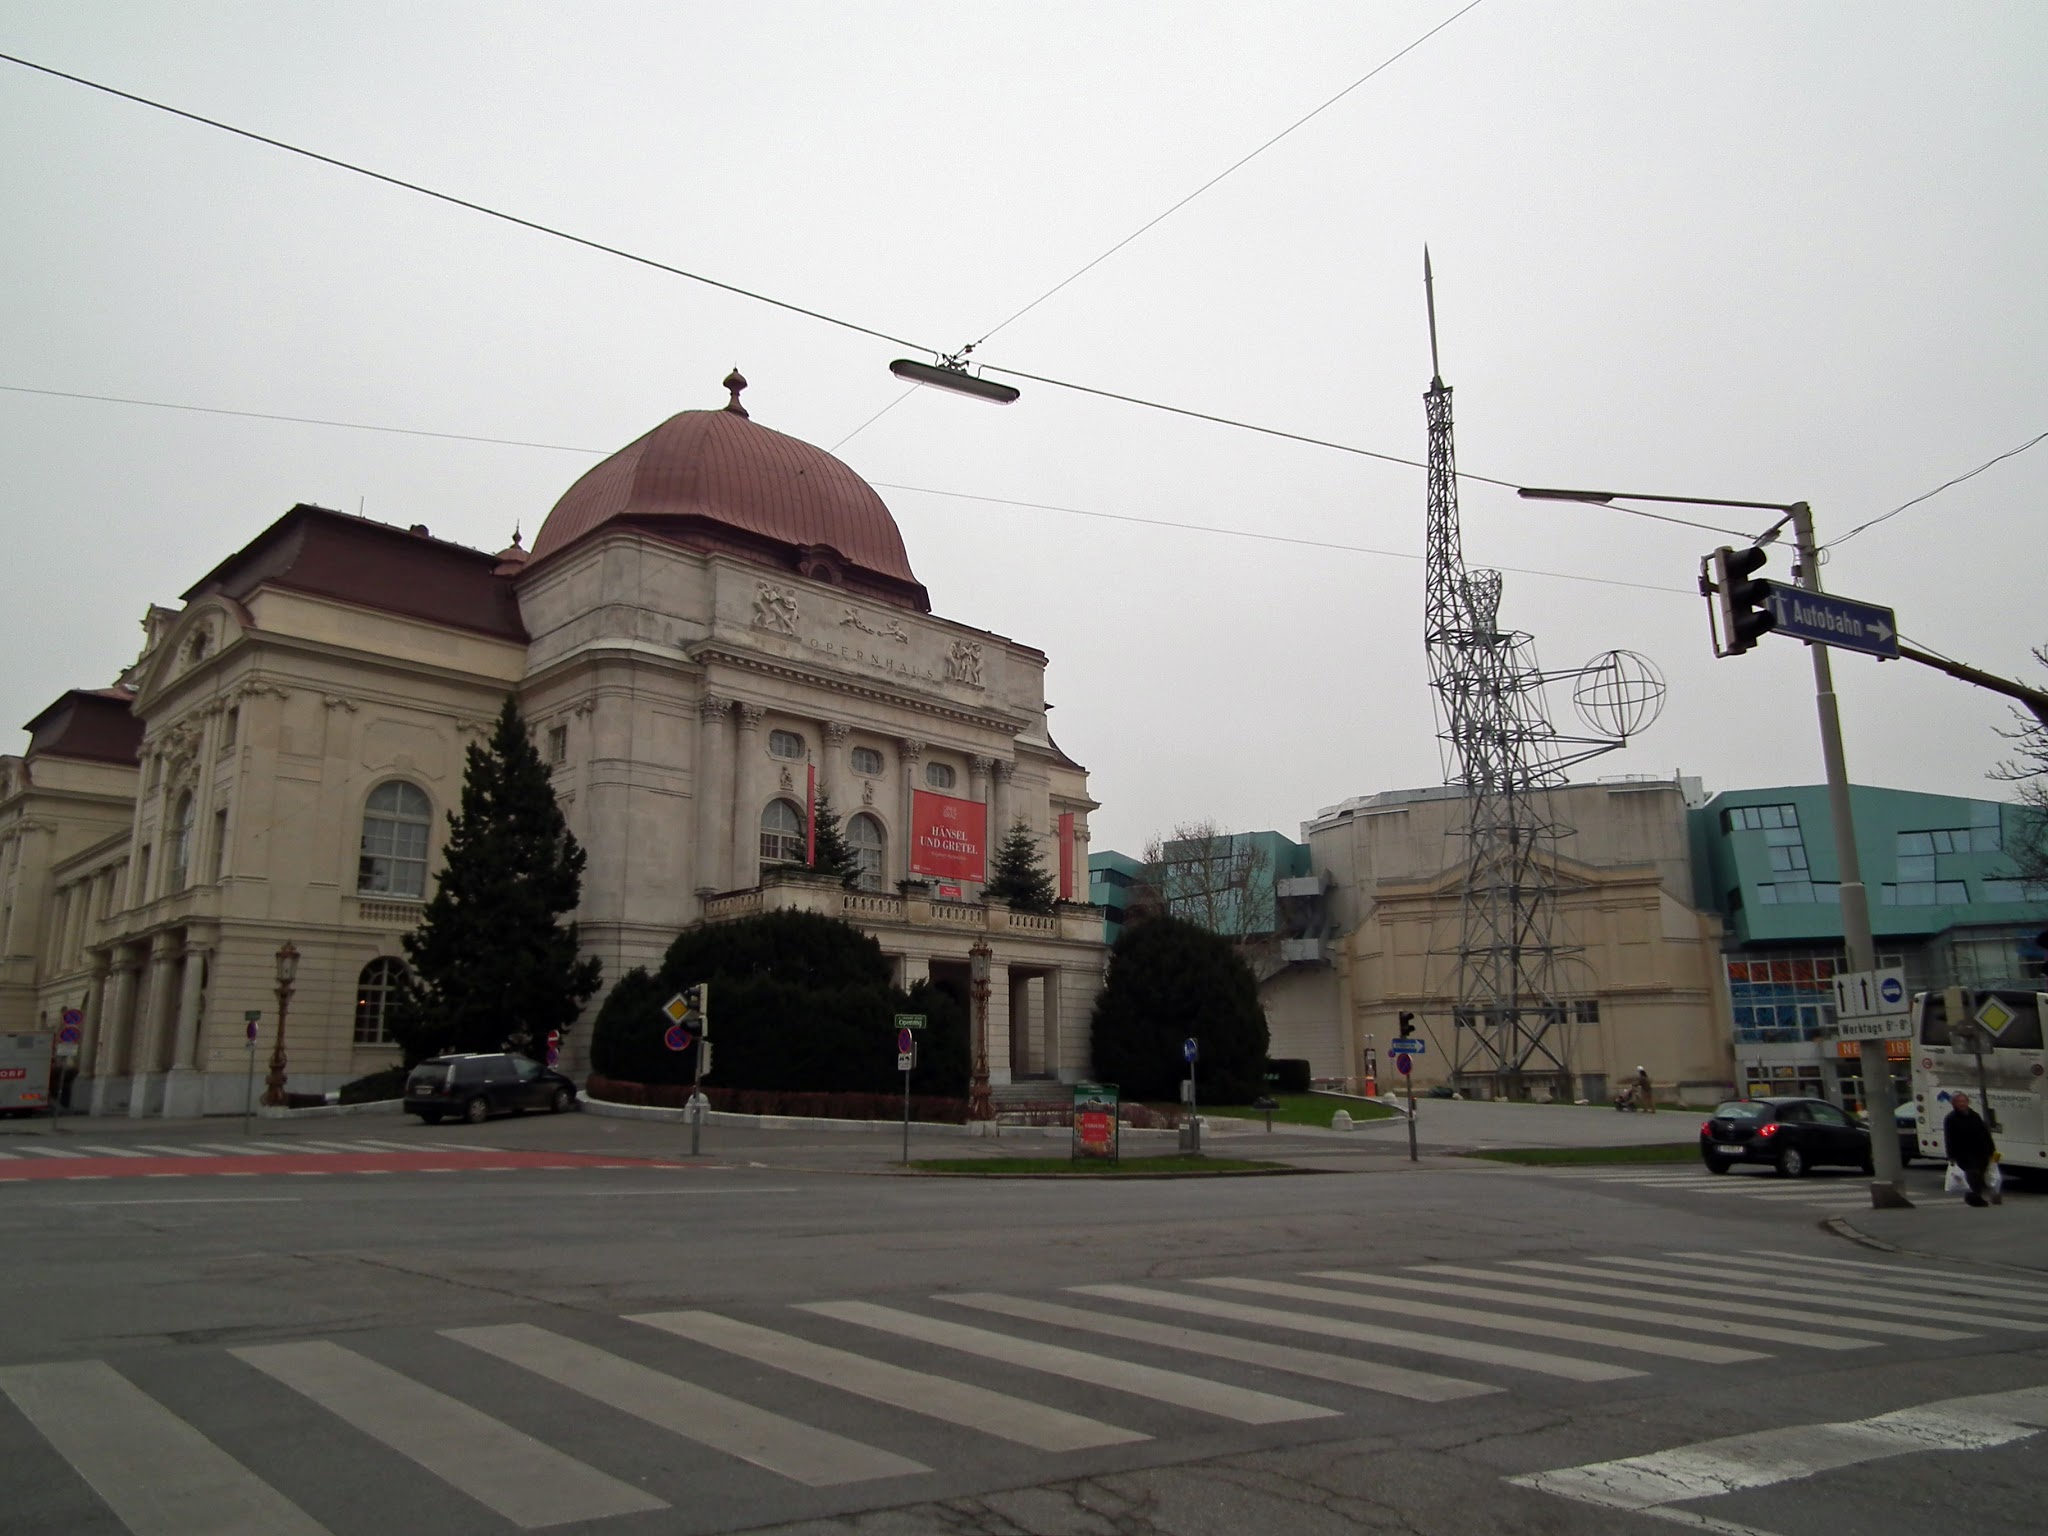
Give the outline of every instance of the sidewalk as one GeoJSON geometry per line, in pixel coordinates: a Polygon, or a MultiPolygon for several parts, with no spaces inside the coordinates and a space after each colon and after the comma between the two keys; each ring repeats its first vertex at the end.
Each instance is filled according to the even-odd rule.
{"type": "Polygon", "coordinates": [[[2048,1190],[2009,1190],[2002,1204],[1981,1209],[1965,1206],[1958,1195],[1913,1193],[1917,1206],[1908,1210],[1870,1209],[1830,1222],[1845,1233],[1915,1258],[1953,1261],[2048,1274],[2048,1190]]]}

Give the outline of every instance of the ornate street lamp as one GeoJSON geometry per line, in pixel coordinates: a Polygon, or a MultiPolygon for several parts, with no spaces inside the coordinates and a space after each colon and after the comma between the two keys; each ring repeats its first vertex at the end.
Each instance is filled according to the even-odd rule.
{"type": "Polygon", "coordinates": [[[992,953],[985,940],[979,939],[969,950],[971,987],[973,1040],[968,1113],[968,1121],[985,1123],[994,1119],[989,1080],[988,1041],[988,1007],[991,995],[991,971],[992,953]]]}
{"type": "Polygon", "coordinates": [[[289,1001],[293,993],[299,953],[289,940],[277,951],[275,959],[276,995],[278,1007],[278,1022],[262,1100],[262,1104],[283,1107],[286,1103],[285,1090],[287,1061],[285,1046],[285,1034],[289,1001]]]}

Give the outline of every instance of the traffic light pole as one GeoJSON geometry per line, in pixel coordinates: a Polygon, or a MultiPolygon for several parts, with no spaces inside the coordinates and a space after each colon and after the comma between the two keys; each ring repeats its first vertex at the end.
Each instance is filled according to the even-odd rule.
{"type": "MultiPolygon", "coordinates": [[[[1826,644],[1809,643],[1840,886],[1840,905],[1849,970],[1867,972],[1875,969],[1877,961],[1866,890],[1862,880],[1836,695],[1832,679],[1830,649],[1826,644]]],[[[1870,1192],[1873,1208],[1909,1207],[1912,1203],[1903,1192],[1903,1171],[1897,1134],[1890,1068],[1883,1040],[1862,1040],[1858,1046],[1874,1173],[1870,1192]]],[[[1804,590],[1820,593],[1818,549],[1810,506],[1802,501],[1788,506],[1799,563],[1797,581],[1804,590]]]]}

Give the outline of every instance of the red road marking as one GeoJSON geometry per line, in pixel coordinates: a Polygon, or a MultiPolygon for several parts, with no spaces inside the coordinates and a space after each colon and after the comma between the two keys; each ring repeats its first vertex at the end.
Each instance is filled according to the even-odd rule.
{"type": "Polygon", "coordinates": [[[629,1163],[593,1154],[490,1151],[465,1152],[438,1150],[430,1152],[351,1153],[283,1153],[258,1159],[250,1156],[51,1159],[0,1164],[0,1182],[76,1178],[353,1173],[495,1171],[659,1166],[651,1163],[629,1163]]]}

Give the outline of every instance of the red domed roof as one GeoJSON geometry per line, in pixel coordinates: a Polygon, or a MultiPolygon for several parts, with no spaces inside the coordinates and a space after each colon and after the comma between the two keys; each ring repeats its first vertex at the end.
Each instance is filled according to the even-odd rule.
{"type": "Polygon", "coordinates": [[[929,612],[928,596],[911,569],[899,530],[879,495],[849,467],[819,448],[753,423],[737,400],[746,382],[735,373],[725,381],[733,399],[724,409],[681,412],[588,471],[562,496],[543,523],[531,551],[530,568],[614,523],[629,526],[689,547],[725,553],[847,587],[865,596],[929,612]]]}

